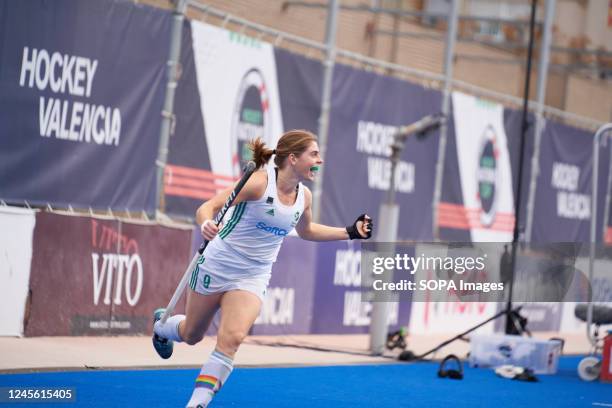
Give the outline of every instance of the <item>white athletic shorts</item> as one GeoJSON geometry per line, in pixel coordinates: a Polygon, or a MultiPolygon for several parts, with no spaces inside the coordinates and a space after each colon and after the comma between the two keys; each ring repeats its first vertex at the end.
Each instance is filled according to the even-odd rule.
{"type": "Polygon", "coordinates": [[[201,294],[207,295],[235,290],[244,290],[255,294],[263,303],[266,291],[270,279],[272,264],[257,264],[242,257],[225,244],[225,248],[220,247],[207,248],[204,255],[200,256],[191,276],[189,284],[194,291],[201,294]]]}

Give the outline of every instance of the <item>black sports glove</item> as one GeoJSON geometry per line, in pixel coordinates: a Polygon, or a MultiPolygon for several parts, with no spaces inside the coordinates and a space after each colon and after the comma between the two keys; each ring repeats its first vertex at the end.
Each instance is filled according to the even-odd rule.
{"type": "Polygon", "coordinates": [[[372,235],[373,223],[371,218],[365,214],[361,214],[351,226],[346,226],[346,230],[351,240],[356,239],[369,239],[372,235]],[[367,235],[364,237],[361,236],[358,230],[357,224],[359,221],[363,222],[367,235]]]}

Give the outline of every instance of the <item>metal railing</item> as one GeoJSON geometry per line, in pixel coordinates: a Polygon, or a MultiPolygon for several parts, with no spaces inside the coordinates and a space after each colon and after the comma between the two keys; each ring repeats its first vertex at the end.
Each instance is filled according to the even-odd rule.
{"type": "MultiPolygon", "coordinates": [[[[257,33],[254,37],[261,39],[265,36],[270,36],[272,45],[283,48],[289,48],[286,43],[312,49],[319,53],[316,57],[322,60],[327,49],[325,44],[293,34],[285,32],[253,22],[207,5],[198,0],[189,0],[189,6],[202,13],[220,20],[220,25],[226,28],[230,24],[238,25],[239,30],[252,30],[257,33]]],[[[444,75],[381,60],[366,56],[353,51],[336,48],[336,59],[341,60],[346,60],[350,63],[356,63],[366,70],[378,69],[383,70],[401,78],[412,78],[427,88],[442,89],[444,79],[444,75]]],[[[522,106],[522,98],[492,90],[457,79],[452,79],[452,90],[461,91],[500,103],[511,108],[518,108],[522,106]]],[[[581,128],[594,131],[601,126],[603,122],[549,106],[544,106],[543,113],[545,117],[560,119],[564,123],[574,125],[581,128]]],[[[299,4],[309,7],[321,7],[317,3],[295,2],[284,2],[292,5],[299,4]]],[[[529,110],[534,112],[537,105],[535,101],[529,100],[529,110]]],[[[360,6],[340,6],[341,9],[364,9],[360,6]]],[[[402,15],[420,15],[424,13],[403,11],[402,15]]],[[[314,55],[306,50],[305,55],[310,57],[314,55]]],[[[459,16],[459,20],[469,18],[468,16],[459,16]]]]}

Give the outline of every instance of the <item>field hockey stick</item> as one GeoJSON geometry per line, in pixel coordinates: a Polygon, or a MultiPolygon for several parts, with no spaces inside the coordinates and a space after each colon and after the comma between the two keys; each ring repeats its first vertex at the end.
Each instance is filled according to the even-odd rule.
{"type": "MultiPolygon", "coordinates": [[[[203,253],[209,242],[208,240],[205,240],[195,254],[177,287],[168,305],[164,314],[161,319],[161,323],[165,323],[167,319],[172,313],[175,307],[186,288],[191,273],[194,269],[199,258],[203,253]]],[[[257,167],[253,161],[249,161],[246,165],[244,170],[244,174],[230,194],[224,205],[214,218],[214,222],[216,226],[219,226],[228,209],[232,206],[233,202],[257,167]]]]}

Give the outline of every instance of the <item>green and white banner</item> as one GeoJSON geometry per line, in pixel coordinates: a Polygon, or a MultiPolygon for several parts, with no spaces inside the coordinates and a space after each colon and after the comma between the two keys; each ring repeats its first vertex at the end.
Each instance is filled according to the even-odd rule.
{"type": "Polygon", "coordinates": [[[256,137],[262,137],[266,143],[273,148],[283,131],[283,125],[279,97],[274,51],[272,45],[240,34],[192,20],[193,42],[197,79],[209,155],[213,174],[236,177],[239,175],[242,162],[250,156],[245,146],[248,141],[256,137]]]}
{"type": "Polygon", "coordinates": [[[511,165],[503,119],[503,106],[470,95],[453,92],[454,120],[458,160],[463,201],[462,215],[469,226],[472,242],[505,242],[512,241],[514,221],[514,204],[511,165]]]}

